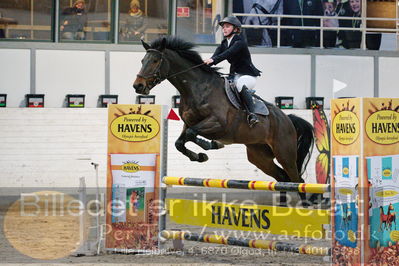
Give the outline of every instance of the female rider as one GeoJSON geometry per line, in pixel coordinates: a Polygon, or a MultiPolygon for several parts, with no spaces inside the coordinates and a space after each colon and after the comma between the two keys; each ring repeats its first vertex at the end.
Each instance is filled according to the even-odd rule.
{"type": "Polygon", "coordinates": [[[253,65],[247,43],[240,35],[241,29],[241,22],[234,16],[228,16],[222,20],[219,24],[222,28],[223,34],[225,38],[217,48],[215,52],[211,58],[204,60],[204,63],[211,65],[215,65],[224,60],[226,60],[231,64],[230,69],[230,75],[234,77],[234,82],[240,94],[242,100],[248,112],[248,121],[250,128],[260,121],[254,113],[254,104],[251,93],[249,91],[250,89],[254,89],[256,82],[257,76],[260,76],[260,71],[253,65]]]}

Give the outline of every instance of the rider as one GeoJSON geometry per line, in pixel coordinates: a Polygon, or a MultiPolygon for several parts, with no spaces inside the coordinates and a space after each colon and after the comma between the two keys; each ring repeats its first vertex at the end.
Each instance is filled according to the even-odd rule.
{"type": "Polygon", "coordinates": [[[257,76],[260,76],[260,71],[253,65],[247,43],[240,35],[241,29],[241,22],[234,16],[228,16],[222,20],[219,24],[222,28],[223,34],[225,38],[217,48],[215,52],[211,58],[204,60],[204,63],[211,65],[215,65],[222,61],[227,59],[230,64],[230,75],[234,76],[234,82],[238,90],[248,112],[248,122],[251,128],[260,121],[254,113],[254,104],[251,93],[248,91],[255,87],[257,76]]]}

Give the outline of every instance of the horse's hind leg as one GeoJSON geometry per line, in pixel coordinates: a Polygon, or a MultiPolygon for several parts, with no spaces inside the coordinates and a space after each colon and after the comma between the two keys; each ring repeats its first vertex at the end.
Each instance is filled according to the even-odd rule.
{"type": "MultiPolygon", "coordinates": [[[[282,169],[273,162],[274,157],[273,153],[268,145],[256,144],[254,145],[247,145],[247,156],[249,161],[261,170],[266,174],[271,176],[279,182],[288,182],[289,180],[288,176],[283,169],[282,169]]],[[[287,205],[287,197],[286,199],[287,193],[285,192],[280,192],[280,203],[283,207],[287,205]]]]}
{"type": "MultiPolygon", "coordinates": [[[[280,182],[291,182],[302,183],[303,181],[299,176],[296,166],[296,150],[292,159],[285,161],[285,160],[278,159],[276,153],[272,151],[270,147],[266,145],[247,145],[247,150],[248,160],[255,165],[264,172],[269,175],[270,175],[280,182]],[[283,169],[276,165],[273,160],[275,155],[278,162],[282,165],[283,169]],[[258,156],[262,154],[264,155],[264,157],[258,156]]],[[[304,207],[308,207],[309,205],[307,202],[305,193],[298,193],[304,207]]],[[[287,201],[283,198],[284,196],[284,192],[281,195],[281,202],[287,201]]]]}
{"type": "MultiPolygon", "coordinates": [[[[273,150],[277,160],[283,168],[289,177],[290,182],[299,183],[304,183],[304,181],[300,175],[298,171],[296,160],[297,160],[297,152],[296,139],[291,141],[287,140],[279,143],[281,144],[275,146],[273,150]]],[[[305,193],[298,193],[302,201],[304,207],[310,206],[307,202],[306,195],[305,193]]]]}
{"type": "Polygon", "coordinates": [[[249,161],[261,170],[266,174],[271,176],[279,182],[289,182],[289,178],[285,171],[278,166],[273,161],[274,157],[273,153],[268,145],[264,144],[252,144],[250,145],[246,145],[247,149],[247,157],[249,161]]]}
{"type": "MultiPolygon", "coordinates": [[[[296,145],[286,145],[282,144],[284,145],[277,145],[279,146],[276,151],[275,153],[276,157],[277,160],[286,172],[288,174],[290,181],[288,182],[300,183],[304,183],[304,181],[300,175],[298,171],[297,165],[296,162],[297,157],[296,154],[296,145]]],[[[306,197],[306,193],[297,192],[302,202],[302,206],[305,207],[309,207],[310,205],[306,197]]]]}

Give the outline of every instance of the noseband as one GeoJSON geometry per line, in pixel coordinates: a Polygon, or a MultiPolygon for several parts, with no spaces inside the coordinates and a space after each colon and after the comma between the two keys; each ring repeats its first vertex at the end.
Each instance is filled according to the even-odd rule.
{"type": "Polygon", "coordinates": [[[161,77],[161,68],[164,58],[164,53],[158,50],[154,49],[147,49],[146,53],[151,52],[155,52],[161,55],[161,58],[159,63],[155,70],[152,74],[146,75],[137,74],[137,77],[145,79],[152,78],[153,78],[152,82],[150,83],[151,87],[153,87],[157,85],[166,79],[171,78],[178,75],[193,69],[201,66],[205,64],[206,63],[202,63],[186,69],[182,71],[169,75],[165,77],[161,77]]]}

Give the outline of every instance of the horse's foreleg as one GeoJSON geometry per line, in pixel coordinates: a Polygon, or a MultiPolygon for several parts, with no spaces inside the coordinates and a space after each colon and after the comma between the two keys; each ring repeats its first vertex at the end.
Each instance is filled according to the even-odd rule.
{"type": "Polygon", "coordinates": [[[208,160],[207,154],[201,153],[198,154],[190,150],[185,147],[185,143],[188,141],[185,127],[183,130],[183,131],[177,140],[176,139],[175,145],[176,149],[186,156],[192,161],[204,162],[208,160]]]}
{"type": "Polygon", "coordinates": [[[191,141],[199,146],[203,149],[205,150],[218,149],[225,147],[224,146],[223,144],[217,141],[213,140],[209,141],[205,139],[199,138],[198,135],[199,135],[197,131],[193,128],[188,128],[186,132],[187,140],[190,141],[191,141]]]}
{"type": "Polygon", "coordinates": [[[192,126],[186,130],[186,135],[187,141],[191,141],[199,146],[205,150],[215,149],[219,149],[224,147],[224,145],[218,141],[212,140],[211,141],[199,138],[198,139],[198,135],[206,135],[218,133],[222,131],[223,127],[219,121],[216,116],[209,116],[200,122],[193,126],[192,126]]]}
{"type": "Polygon", "coordinates": [[[190,141],[196,144],[205,150],[215,149],[219,149],[225,146],[221,143],[214,140],[210,141],[205,139],[199,138],[198,135],[204,135],[209,134],[216,133],[220,132],[223,128],[219,121],[214,116],[210,116],[193,126],[189,128],[184,128],[182,133],[175,143],[176,148],[185,155],[192,161],[204,162],[208,160],[208,156],[203,153],[195,153],[184,146],[186,142],[190,141]]]}

